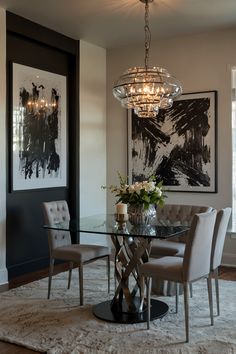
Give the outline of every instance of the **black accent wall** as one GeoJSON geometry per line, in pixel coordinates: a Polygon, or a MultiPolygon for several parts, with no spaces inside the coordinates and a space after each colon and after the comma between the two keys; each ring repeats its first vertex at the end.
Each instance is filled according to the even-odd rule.
{"type": "Polygon", "coordinates": [[[79,42],[64,36],[16,15],[8,12],[7,17],[7,137],[8,141],[7,158],[7,183],[6,187],[7,193],[6,209],[7,213],[6,236],[6,257],[9,280],[16,276],[48,267],[48,251],[47,234],[43,227],[43,217],[41,203],[46,201],[66,199],[68,203],[72,217],[79,217],[79,211],[79,91],[79,42]],[[12,62],[67,76],[67,120],[68,133],[67,137],[68,147],[68,188],[54,188],[17,191],[11,191],[11,164],[11,149],[12,139],[11,135],[12,123],[12,77],[11,70],[12,62]]]}

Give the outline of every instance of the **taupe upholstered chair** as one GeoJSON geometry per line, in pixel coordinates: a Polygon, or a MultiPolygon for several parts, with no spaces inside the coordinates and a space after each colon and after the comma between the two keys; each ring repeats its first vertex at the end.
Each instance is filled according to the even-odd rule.
{"type": "Polygon", "coordinates": [[[207,277],[210,311],[211,321],[211,325],[213,325],[213,315],[212,296],[210,272],[211,248],[216,215],[216,209],[208,212],[194,215],[186,245],[184,258],[175,256],[165,257],[154,259],[149,262],[140,265],[139,270],[141,275],[146,278],[147,290],[147,302],[148,306],[147,327],[149,330],[150,322],[150,301],[151,279],[157,276],[161,279],[174,281],[174,282],[183,284],[184,292],[185,316],[186,342],[189,342],[189,323],[188,284],[203,277],[207,277]]]}
{"type": "MultiPolygon", "coordinates": [[[[219,291],[218,272],[218,267],[220,266],[222,258],[224,243],[228,225],[231,214],[232,209],[228,207],[220,210],[217,213],[216,219],[213,236],[211,252],[211,259],[210,270],[215,280],[216,296],[217,311],[217,315],[221,314],[220,313],[219,291]]],[[[175,256],[184,257],[185,248],[185,244],[176,242],[169,242],[163,241],[156,253],[160,256],[175,256]]],[[[178,298],[176,298],[176,312],[178,312],[178,298]]],[[[192,293],[192,289],[190,285],[191,294],[192,293]]],[[[176,295],[178,296],[178,291],[176,295]]]]}
{"type": "Polygon", "coordinates": [[[217,315],[221,314],[220,313],[219,291],[218,274],[218,267],[220,266],[222,258],[224,243],[228,225],[231,214],[232,209],[228,207],[229,208],[225,208],[218,211],[215,225],[212,245],[211,254],[211,259],[210,270],[215,279],[216,295],[217,311],[217,315]]]}
{"type": "MultiPolygon", "coordinates": [[[[108,247],[95,245],[79,244],[71,244],[71,236],[69,231],[63,231],[48,229],[48,236],[50,255],[49,281],[48,286],[48,300],[50,297],[51,285],[55,258],[56,259],[70,262],[68,288],[70,287],[72,269],[74,264],[78,264],[79,276],[80,300],[80,305],[83,305],[83,265],[97,260],[98,259],[106,257],[107,258],[108,280],[108,293],[110,290],[110,251],[108,247]]],[[[57,222],[70,221],[70,215],[67,203],[65,200],[58,201],[44,202],[43,207],[45,223],[51,225],[57,222]]]]}
{"type": "MultiPolygon", "coordinates": [[[[213,208],[209,206],[202,206],[179,204],[165,204],[163,207],[157,206],[157,215],[159,223],[164,224],[179,225],[183,225],[190,226],[193,218],[196,213],[201,213],[209,211],[213,208]]],[[[165,256],[183,256],[185,248],[185,243],[188,236],[188,230],[184,235],[180,236],[177,241],[169,240],[153,240],[152,245],[150,257],[157,258],[165,256]]],[[[176,291],[176,285],[172,282],[164,280],[160,281],[158,278],[154,278],[152,283],[153,293],[160,295],[175,295],[176,291]]],[[[179,290],[182,291],[182,288],[179,290]]]]}

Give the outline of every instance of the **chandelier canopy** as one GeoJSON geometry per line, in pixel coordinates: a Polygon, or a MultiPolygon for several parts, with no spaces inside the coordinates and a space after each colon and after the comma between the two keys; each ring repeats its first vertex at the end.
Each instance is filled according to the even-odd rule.
{"type": "Polygon", "coordinates": [[[182,89],[180,82],[168,73],[166,69],[159,67],[151,67],[148,65],[149,57],[149,52],[151,40],[151,35],[148,18],[149,14],[149,3],[154,0],[139,0],[145,4],[145,65],[142,67],[134,67],[125,71],[115,83],[113,89],[113,94],[121,103],[124,108],[132,108],[139,118],[154,118],[158,115],[159,109],[167,109],[171,107],[174,99],[181,95],[182,89]]]}

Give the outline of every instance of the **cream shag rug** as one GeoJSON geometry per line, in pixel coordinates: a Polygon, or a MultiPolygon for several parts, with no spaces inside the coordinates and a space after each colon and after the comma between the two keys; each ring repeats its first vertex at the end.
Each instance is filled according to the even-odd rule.
{"type": "Polygon", "coordinates": [[[108,300],[105,262],[100,261],[84,267],[84,288],[85,306],[79,307],[78,277],[77,270],[73,270],[71,290],[67,290],[67,273],[62,273],[53,277],[51,300],[47,300],[47,278],[0,294],[0,340],[16,343],[35,350],[55,354],[103,354],[107,353],[118,354],[148,354],[152,353],[163,354],[199,353],[204,354],[236,354],[236,282],[220,281],[221,305],[221,317],[215,317],[215,326],[210,326],[206,281],[204,280],[194,283],[193,287],[194,295],[190,302],[190,340],[188,344],[184,343],[185,336],[184,323],[183,300],[181,295],[179,314],[174,314],[175,304],[175,297],[166,297],[162,299],[170,305],[170,313],[161,320],[155,320],[151,325],[151,329],[147,332],[146,323],[131,325],[118,324],[105,322],[95,318],[92,312],[93,305],[99,302],[108,300]]]}

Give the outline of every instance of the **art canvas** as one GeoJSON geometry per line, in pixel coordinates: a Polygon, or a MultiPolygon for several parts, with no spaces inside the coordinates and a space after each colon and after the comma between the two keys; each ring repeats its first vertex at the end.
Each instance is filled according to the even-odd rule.
{"type": "Polygon", "coordinates": [[[62,187],[67,185],[67,118],[66,85],[66,76],[64,76],[15,63],[13,63],[12,103],[12,184],[13,190],[22,190],[42,188],[62,187]]]}
{"type": "Polygon", "coordinates": [[[163,180],[165,186],[168,191],[207,192],[216,192],[216,143],[215,139],[216,133],[216,91],[209,91],[197,93],[184,94],[174,102],[172,108],[160,111],[156,119],[141,119],[136,116],[133,111],[130,111],[128,123],[129,127],[128,132],[128,164],[129,176],[132,182],[143,180],[154,174],[158,180],[163,180]]]}

